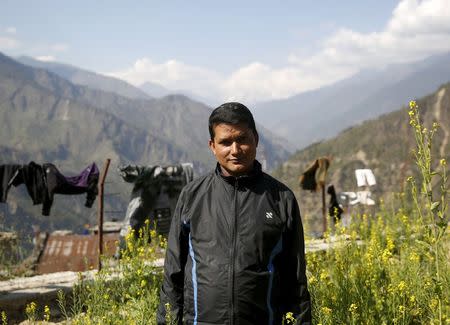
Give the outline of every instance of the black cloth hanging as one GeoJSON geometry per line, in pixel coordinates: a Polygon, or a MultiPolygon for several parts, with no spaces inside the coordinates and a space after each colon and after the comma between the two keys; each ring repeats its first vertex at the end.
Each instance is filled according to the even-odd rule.
{"type": "Polygon", "coordinates": [[[316,191],[317,187],[316,178],[315,180],[316,171],[319,167],[318,160],[315,160],[312,165],[309,166],[305,172],[301,175],[300,180],[300,187],[305,190],[316,191]]]}
{"type": "Polygon", "coordinates": [[[18,175],[19,171],[22,167],[22,165],[18,164],[3,164],[5,165],[0,165],[0,201],[1,203],[5,203],[7,199],[8,192],[15,178],[18,175]]]}
{"type": "Polygon", "coordinates": [[[309,190],[315,192],[319,187],[319,185],[324,185],[328,168],[330,164],[330,159],[325,157],[321,157],[323,158],[316,159],[307,169],[300,177],[299,181],[300,183],[300,187],[305,190],[309,190]]]}
{"type": "Polygon", "coordinates": [[[143,226],[146,218],[156,223],[156,228],[159,233],[166,234],[169,232],[171,217],[182,189],[185,185],[193,179],[193,168],[191,163],[163,166],[144,166],[130,165],[119,167],[120,174],[125,181],[133,184],[131,199],[128,206],[120,235],[125,236],[130,227],[135,230],[135,234],[138,234],[138,230],[143,226]]]}
{"type": "Polygon", "coordinates": [[[12,184],[16,187],[22,184],[26,184],[25,185],[34,205],[41,204],[45,201],[47,190],[45,173],[42,166],[32,161],[27,165],[22,165],[16,176],[12,182],[12,184]]]}
{"type": "Polygon", "coordinates": [[[344,211],[338,202],[338,201],[335,189],[333,185],[329,185],[327,189],[327,193],[330,195],[329,208],[329,214],[333,219],[335,222],[341,219],[341,216],[344,211]]]}

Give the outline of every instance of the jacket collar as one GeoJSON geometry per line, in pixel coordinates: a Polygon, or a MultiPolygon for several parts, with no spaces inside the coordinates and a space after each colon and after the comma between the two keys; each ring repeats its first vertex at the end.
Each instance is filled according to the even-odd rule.
{"type": "Polygon", "coordinates": [[[226,176],[222,174],[222,170],[220,164],[216,163],[215,174],[223,179],[227,182],[231,184],[233,184],[237,181],[242,184],[249,182],[254,180],[261,175],[262,175],[262,168],[260,163],[255,159],[253,167],[249,174],[236,177],[232,176],[226,176]]]}

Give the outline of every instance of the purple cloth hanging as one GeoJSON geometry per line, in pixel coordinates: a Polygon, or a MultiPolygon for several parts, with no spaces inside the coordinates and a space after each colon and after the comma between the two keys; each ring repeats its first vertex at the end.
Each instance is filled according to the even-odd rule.
{"type": "Polygon", "coordinates": [[[50,210],[53,203],[54,194],[76,195],[77,194],[87,193],[85,207],[92,207],[94,201],[98,193],[98,188],[97,188],[99,177],[99,171],[95,163],[93,163],[84,169],[79,175],[67,177],[62,174],[53,164],[48,163],[43,165],[47,182],[47,196],[44,201],[42,214],[46,216],[50,214],[50,210]]]}

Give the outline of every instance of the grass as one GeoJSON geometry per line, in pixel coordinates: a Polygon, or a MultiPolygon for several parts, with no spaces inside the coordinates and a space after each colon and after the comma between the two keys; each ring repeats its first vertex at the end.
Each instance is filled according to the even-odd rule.
{"type": "Polygon", "coordinates": [[[133,230],[126,236],[126,246],[122,252],[122,257],[114,268],[108,267],[103,268],[96,276],[95,281],[80,281],[79,285],[74,289],[70,311],[65,306],[65,299],[60,297],[59,302],[64,315],[74,324],[156,324],[155,312],[159,302],[159,290],[162,278],[162,270],[153,264],[156,258],[160,256],[160,249],[165,246],[166,241],[162,236],[158,236],[154,230],[150,231],[148,221],[146,229],[140,232],[139,236],[135,236],[133,230]],[[147,243],[151,237],[151,244],[147,243]]]}

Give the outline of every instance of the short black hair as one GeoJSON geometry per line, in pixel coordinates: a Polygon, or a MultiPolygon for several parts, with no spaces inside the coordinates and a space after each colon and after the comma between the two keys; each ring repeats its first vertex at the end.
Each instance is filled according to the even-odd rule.
{"type": "Polygon", "coordinates": [[[209,118],[209,131],[211,140],[214,140],[214,126],[221,123],[224,123],[233,125],[241,123],[245,123],[252,131],[257,138],[258,136],[254,119],[252,114],[248,108],[244,105],[238,102],[227,102],[214,109],[209,118]]]}

